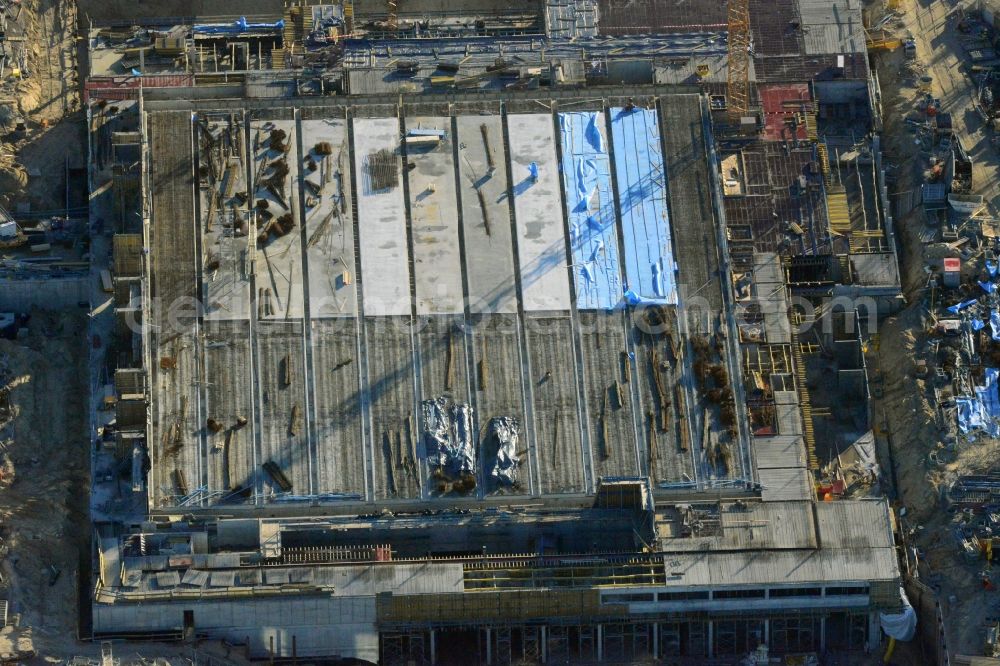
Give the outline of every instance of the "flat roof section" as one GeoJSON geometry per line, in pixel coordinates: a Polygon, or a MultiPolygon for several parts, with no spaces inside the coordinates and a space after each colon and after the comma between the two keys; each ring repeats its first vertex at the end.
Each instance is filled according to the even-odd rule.
{"type": "Polygon", "coordinates": [[[366,471],[370,464],[363,438],[362,397],[360,384],[361,364],[358,358],[358,323],[352,318],[313,319],[311,323],[312,365],[310,376],[313,407],[313,439],[316,451],[317,494],[341,494],[346,499],[367,499],[369,486],[366,471]]]}
{"type": "Polygon", "coordinates": [[[568,210],[576,304],[578,309],[611,309],[621,302],[623,293],[617,227],[604,115],[598,112],[558,113],[561,134],[563,167],[562,172],[564,192],[568,210]]]}
{"type": "Polygon", "coordinates": [[[791,436],[773,436],[771,437],[755,437],[752,444],[759,481],[762,487],[762,501],[769,502],[798,499],[803,500],[812,499],[814,493],[811,473],[807,467],[807,457],[804,443],[801,437],[791,436]]]}
{"type": "Polygon", "coordinates": [[[197,158],[200,169],[208,169],[215,177],[214,187],[207,178],[198,191],[198,213],[203,253],[203,270],[201,285],[205,320],[249,319],[250,313],[250,261],[253,239],[249,236],[248,205],[234,195],[247,192],[246,136],[242,113],[226,117],[209,117],[205,120],[204,129],[198,132],[197,158]]]}
{"type": "Polygon", "coordinates": [[[407,170],[409,189],[416,302],[417,315],[460,314],[464,312],[461,256],[458,233],[458,207],[456,191],[451,120],[445,117],[416,117],[405,118],[407,170]]]}
{"type": "Polygon", "coordinates": [[[370,445],[372,452],[375,500],[398,498],[421,498],[424,452],[418,450],[419,440],[415,393],[414,350],[411,318],[407,317],[366,317],[364,321],[365,345],[367,349],[367,386],[370,405],[370,445]]]}
{"type": "Polygon", "coordinates": [[[325,317],[354,316],[357,312],[357,298],[354,232],[354,223],[351,216],[350,155],[346,118],[300,120],[303,153],[302,168],[305,202],[305,219],[306,257],[308,264],[309,313],[312,318],[325,317]]]}
{"type": "Polygon", "coordinates": [[[707,30],[725,30],[727,26],[727,3],[723,0],[700,0],[696,3],[685,0],[635,0],[631,2],[622,2],[618,0],[598,0],[598,32],[602,35],[628,35],[632,34],[645,35],[651,33],[688,33],[707,30]]]}
{"type": "Polygon", "coordinates": [[[299,171],[296,130],[296,123],[291,120],[253,120],[250,127],[254,156],[251,167],[253,174],[253,205],[258,208],[266,204],[266,212],[257,214],[258,250],[256,265],[256,284],[258,288],[258,320],[302,318],[304,309],[302,248],[297,186],[299,171]]]}
{"type": "Polygon", "coordinates": [[[530,376],[526,378],[533,405],[534,429],[534,453],[538,460],[540,492],[544,494],[573,493],[587,492],[591,485],[590,460],[589,451],[584,450],[581,435],[581,420],[584,416],[577,388],[577,365],[573,351],[573,324],[568,312],[555,315],[528,315],[524,323],[529,359],[530,376]]]}
{"type": "Polygon", "coordinates": [[[469,307],[471,313],[517,313],[517,297],[509,204],[507,193],[507,173],[501,116],[460,116],[456,118],[458,131],[461,208],[467,271],[469,307]]]}
{"type": "Polygon", "coordinates": [[[195,190],[191,116],[189,112],[158,112],[150,116],[151,154],[156,156],[151,165],[152,194],[151,247],[152,295],[160,300],[157,323],[161,327],[165,324],[164,317],[184,298],[192,299],[197,295],[195,237],[197,231],[194,220],[193,198],[195,190]]]}
{"type": "Polygon", "coordinates": [[[302,322],[261,321],[256,328],[257,351],[255,375],[257,379],[260,451],[258,458],[261,464],[273,462],[292,485],[289,490],[282,489],[272,475],[262,470],[258,472],[260,491],[265,499],[273,499],[276,494],[307,495],[312,493],[312,460],[306,418],[306,383],[303,329],[302,322]]]}
{"type": "Polygon", "coordinates": [[[255,471],[261,462],[255,459],[255,443],[256,423],[254,417],[252,399],[254,385],[251,373],[250,323],[246,321],[226,321],[213,324],[205,334],[205,406],[206,422],[211,418],[220,428],[217,432],[206,426],[207,448],[207,487],[210,502],[233,503],[234,498],[229,496],[232,491],[253,486],[255,471]]]}
{"type": "Polygon", "coordinates": [[[691,418],[685,386],[684,367],[681,359],[684,339],[679,327],[677,307],[660,306],[642,311],[630,311],[630,350],[632,354],[630,375],[638,400],[636,417],[641,451],[647,456],[645,461],[651,481],[655,484],[691,483],[694,479],[694,458],[692,453],[688,427],[691,418]],[[646,323],[653,314],[661,323],[653,329],[646,323]]]}
{"type": "Polygon", "coordinates": [[[204,425],[200,420],[200,399],[198,387],[200,361],[195,349],[197,336],[192,331],[176,335],[157,347],[160,365],[154,376],[152,409],[153,421],[151,432],[151,465],[154,471],[149,490],[150,506],[175,505],[193,494],[201,494],[203,464],[201,432],[204,425]]]}
{"type": "Polygon", "coordinates": [[[620,107],[614,107],[610,109],[612,127],[613,145],[624,246],[624,259],[626,270],[626,287],[643,301],[664,304],[677,304],[674,255],[666,197],[666,182],[656,110],[636,108],[630,111],[620,107]]]}
{"type": "Polygon", "coordinates": [[[516,314],[499,313],[475,322],[472,328],[472,367],[476,382],[474,394],[480,427],[480,458],[485,475],[483,486],[486,494],[528,494],[533,491],[531,468],[534,447],[530,432],[530,424],[526,421],[523,389],[522,358],[520,342],[521,328],[516,314]],[[513,418],[517,437],[514,453],[516,460],[513,474],[504,474],[505,467],[497,465],[500,446],[497,428],[491,426],[491,420],[496,419],[513,418]]]}
{"type": "Polygon", "coordinates": [[[407,245],[406,219],[401,174],[399,127],[397,118],[357,118],[352,120],[355,151],[354,161],[358,196],[358,225],[360,245],[362,294],[365,315],[411,315],[409,255],[407,245]]]}
{"type": "MultiPolygon", "coordinates": [[[[469,367],[464,315],[435,315],[421,318],[415,336],[419,351],[418,394],[421,404],[432,400],[443,401],[450,406],[471,405],[469,367]]],[[[426,455],[427,459],[426,497],[477,497],[482,483],[481,473],[482,463],[476,451],[473,457],[472,474],[476,475],[476,489],[472,490],[463,484],[450,483],[460,480],[462,474],[452,464],[456,457],[448,456],[447,464],[439,466],[440,458],[437,451],[418,451],[417,456],[426,455]]],[[[422,408],[417,420],[421,443],[428,442],[429,434],[422,408]]],[[[468,440],[475,447],[474,424],[470,428],[468,440]]],[[[460,419],[453,419],[455,433],[459,430],[460,419]]],[[[404,470],[408,452],[402,451],[404,470]]],[[[472,412],[472,424],[476,415],[472,412]]]]}
{"type": "Polygon", "coordinates": [[[645,454],[640,448],[636,435],[631,383],[626,380],[626,371],[622,363],[622,354],[626,349],[623,314],[621,310],[609,312],[579,312],[582,360],[591,448],[595,475],[599,477],[612,476],[636,476],[644,473],[648,463],[640,460],[645,454]]]}
{"type": "Polygon", "coordinates": [[[571,306],[567,273],[565,234],[562,216],[562,203],[559,193],[559,168],[555,151],[553,120],[549,114],[507,115],[520,273],[521,277],[523,306],[526,311],[552,311],[569,310],[571,306]],[[532,164],[537,168],[537,178],[531,175],[532,164]]]}
{"type": "Polygon", "coordinates": [[[151,152],[158,157],[151,162],[152,216],[150,230],[151,289],[154,300],[150,345],[153,350],[153,366],[150,370],[151,402],[150,456],[153,470],[149,487],[150,507],[173,503],[200,487],[202,461],[199,416],[197,322],[194,317],[194,300],[198,294],[197,256],[195,249],[196,224],[194,210],[194,165],[192,147],[191,112],[165,112],[150,115],[151,152]]]}
{"type": "Polygon", "coordinates": [[[669,205],[673,215],[670,221],[674,232],[672,239],[679,276],[683,290],[682,297],[694,295],[707,300],[714,313],[723,311],[722,286],[718,278],[720,257],[717,238],[716,216],[708,164],[703,112],[700,97],[692,95],[671,95],[660,97],[664,123],[672,129],[663,135],[667,171],[670,180],[669,205]]]}

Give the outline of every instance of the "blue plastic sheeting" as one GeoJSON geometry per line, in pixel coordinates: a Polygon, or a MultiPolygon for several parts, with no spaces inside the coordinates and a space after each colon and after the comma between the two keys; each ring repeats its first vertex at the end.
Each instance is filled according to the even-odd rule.
{"type": "Polygon", "coordinates": [[[997,287],[993,283],[980,281],[978,283],[981,288],[987,293],[993,293],[997,287]]]}
{"type": "Polygon", "coordinates": [[[985,328],[985,324],[982,320],[978,318],[971,319],[970,325],[972,330],[977,331],[981,330],[985,328]]]}
{"type": "Polygon", "coordinates": [[[971,299],[958,303],[947,308],[947,311],[953,314],[956,314],[962,310],[971,306],[978,302],[976,299],[971,299]]]}
{"type": "Polygon", "coordinates": [[[990,260],[986,260],[985,264],[988,272],[991,277],[995,277],[998,272],[998,263],[990,260]]]}
{"type": "Polygon", "coordinates": [[[445,138],[446,134],[445,130],[424,128],[407,129],[407,136],[417,137],[418,136],[424,136],[437,137],[441,139],[445,138]]]}
{"type": "Polygon", "coordinates": [[[956,402],[958,414],[958,425],[961,432],[966,434],[978,429],[985,431],[991,437],[996,438],[1000,437],[1000,395],[998,395],[998,377],[1000,377],[1000,370],[993,368],[985,368],[984,385],[975,387],[975,397],[957,397],[956,402]]]}
{"type": "Polygon", "coordinates": [[[563,186],[569,213],[570,238],[577,305],[578,309],[611,309],[620,303],[622,290],[620,274],[620,262],[610,170],[610,161],[600,127],[601,114],[594,112],[559,113],[563,165],[562,170],[563,186]]]}
{"type": "Polygon", "coordinates": [[[617,107],[611,109],[613,145],[624,243],[623,252],[627,289],[646,302],[665,304],[677,304],[676,276],[666,197],[665,176],[658,126],[658,115],[654,110],[636,109],[630,111],[617,107]]]}
{"type": "Polygon", "coordinates": [[[284,21],[280,20],[274,23],[248,23],[245,17],[241,17],[232,24],[210,24],[194,25],[193,32],[201,34],[217,34],[221,35],[232,34],[238,34],[253,31],[281,31],[284,27],[284,21]]]}
{"type": "Polygon", "coordinates": [[[990,318],[991,336],[994,341],[1000,341],[1000,312],[994,309],[991,313],[990,318]]]}

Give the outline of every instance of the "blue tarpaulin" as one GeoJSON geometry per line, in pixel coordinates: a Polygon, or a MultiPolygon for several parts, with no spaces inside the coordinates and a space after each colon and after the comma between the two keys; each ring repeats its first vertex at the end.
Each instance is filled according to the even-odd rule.
{"type": "Polygon", "coordinates": [[[993,293],[997,286],[992,283],[979,281],[978,283],[981,288],[987,293],[993,293]]]}
{"type": "Polygon", "coordinates": [[[998,395],[998,379],[1000,372],[997,368],[985,368],[984,385],[975,387],[975,397],[965,396],[955,398],[958,411],[958,426],[960,431],[967,434],[974,430],[983,430],[991,437],[996,438],[1000,437],[1000,395],[998,395]]]}
{"type": "Polygon", "coordinates": [[[626,290],[623,295],[624,300],[629,305],[635,306],[642,305],[652,305],[657,303],[657,301],[643,298],[631,290],[626,290]]]}
{"type": "Polygon", "coordinates": [[[595,152],[600,153],[607,153],[606,149],[604,145],[604,138],[597,123],[601,115],[597,113],[590,113],[590,120],[587,125],[586,132],[586,138],[595,152]]]}
{"type": "Polygon", "coordinates": [[[578,309],[611,309],[620,303],[621,285],[619,248],[610,171],[610,161],[601,130],[601,114],[594,112],[559,113],[562,150],[562,182],[569,211],[570,238],[577,305],[578,309]]]}
{"type": "Polygon", "coordinates": [[[991,277],[995,277],[998,272],[998,263],[994,261],[987,260],[985,263],[987,271],[991,277]]]}
{"type": "Polygon", "coordinates": [[[976,318],[971,320],[970,325],[973,331],[977,331],[981,330],[985,328],[985,324],[980,318],[976,318]]]}
{"type": "Polygon", "coordinates": [[[611,109],[613,142],[623,238],[623,259],[626,269],[627,288],[642,299],[663,304],[676,304],[678,300],[675,279],[675,267],[665,188],[665,170],[662,156],[657,111],[638,108],[630,111],[617,107],[611,109]]]}
{"type": "Polygon", "coordinates": [[[532,162],[528,165],[529,177],[533,180],[537,180],[539,173],[538,166],[536,162],[532,162]]]}
{"type": "Polygon", "coordinates": [[[947,308],[947,311],[953,314],[956,314],[962,310],[971,306],[978,302],[976,299],[971,299],[956,304],[951,306],[947,308]]]}
{"type": "Polygon", "coordinates": [[[990,318],[991,336],[994,341],[1000,341],[1000,312],[994,309],[991,313],[990,318]]]}
{"type": "Polygon", "coordinates": [[[238,34],[253,31],[281,31],[284,27],[284,21],[280,20],[274,23],[248,23],[245,17],[241,17],[236,21],[229,24],[208,24],[194,25],[192,30],[196,33],[205,34],[217,34],[221,35],[232,34],[238,34]]]}

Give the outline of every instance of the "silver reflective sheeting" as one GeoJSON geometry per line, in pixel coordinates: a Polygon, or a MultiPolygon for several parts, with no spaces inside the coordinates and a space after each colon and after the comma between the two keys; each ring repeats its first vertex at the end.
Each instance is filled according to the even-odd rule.
{"type": "Polygon", "coordinates": [[[520,461],[517,455],[517,447],[519,436],[519,421],[514,417],[506,416],[492,418],[489,424],[488,436],[496,439],[498,448],[495,461],[490,473],[495,480],[512,485],[516,483],[518,466],[520,461]]]}
{"type": "Polygon", "coordinates": [[[430,463],[444,469],[451,474],[473,473],[475,465],[475,450],[472,431],[472,408],[466,404],[450,404],[446,398],[440,397],[436,399],[423,401],[421,405],[426,452],[430,463]]]}

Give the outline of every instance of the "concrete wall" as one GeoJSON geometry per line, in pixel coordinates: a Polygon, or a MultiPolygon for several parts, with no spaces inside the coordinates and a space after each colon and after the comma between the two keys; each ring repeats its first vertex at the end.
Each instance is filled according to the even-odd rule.
{"type": "Polygon", "coordinates": [[[0,279],[0,311],[24,312],[33,308],[52,309],[60,309],[74,307],[81,301],[89,301],[90,293],[89,275],[77,277],[22,280],[0,279]]]}
{"type": "Polygon", "coordinates": [[[291,657],[293,642],[298,657],[337,655],[344,658],[356,658],[373,662],[378,662],[378,637],[375,627],[375,597],[342,597],[304,595],[277,598],[200,599],[146,602],[142,603],[93,604],[94,635],[114,636],[129,632],[179,632],[183,630],[185,610],[193,614],[195,634],[239,644],[247,643],[251,658],[264,658],[273,647],[275,657],[291,657]]]}
{"type": "Polygon", "coordinates": [[[816,95],[820,104],[838,104],[853,103],[857,104],[859,110],[867,111],[869,90],[867,80],[835,80],[833,81],[818,81],[814,83],[816,95]]]}
{"type": "Polygon", "coordinates": [[[104,22],[125,23],[136,20],[175,17],[246,16],[249,21],[262,21],[273,17],[277,18],[283,15],[283,0],[77,0],[80,24],[86,25],[89,18],[98,24],[104,22]]]}

